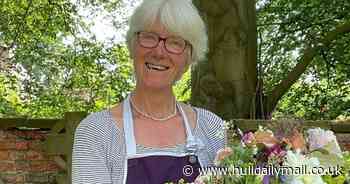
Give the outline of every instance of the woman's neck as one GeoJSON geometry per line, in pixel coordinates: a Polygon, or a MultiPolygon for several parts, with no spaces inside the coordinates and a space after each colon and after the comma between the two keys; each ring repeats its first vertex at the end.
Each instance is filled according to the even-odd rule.
{"type": "Polygon", "coordinates": [[[150,90],[138,88],[136,87],[131,96],[133,104],[134,105],[142,112],[147,114],[156,118],[163,118],[170,115],[174,113],[176,107],[175,106],[176,100],[171,89],[165,90],[164,89],[160,90],[150,90]]]}

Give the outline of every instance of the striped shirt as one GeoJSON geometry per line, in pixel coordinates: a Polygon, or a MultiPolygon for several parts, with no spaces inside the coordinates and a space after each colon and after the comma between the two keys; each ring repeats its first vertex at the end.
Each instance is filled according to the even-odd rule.
{"type": "MultiPolygon", "coordinates": [[[[122,184],[124,175],[125,168],[126,150],[124,132],[116,124],[110,111],[107,110],[91,114],[82,121],[77,128],[75,134],[72,159],[72,183],[75,184],[99,183],[108,184],[122,184]]],[[[216,153],[219,149],[223,148],[226,142],[223,120],[211,112],[200,108],[193,108],[197,114],[197,122],[196,126],[193,130],[193,135],[201,140],[205,145],[204,155],[203,153],[199,155],[200,159],[203,160],[202,167],[212,166],[216,153]]]]}
{"type": "Polygon", "coordinates": [[[137,144],[136,147],[136,153],[139,154],[149,153],[156,152],[171,152],[179,154],[185,153],[186,151],[186,147],[185,149],[186,144],[178,144],[174,146],[161,148],[150,147],[137,144]]]}

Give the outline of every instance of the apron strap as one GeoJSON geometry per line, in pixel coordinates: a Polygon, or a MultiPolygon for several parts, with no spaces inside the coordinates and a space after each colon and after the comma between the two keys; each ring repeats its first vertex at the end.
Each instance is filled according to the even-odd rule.
{"type": "Polygon", "coordinates": [[[181,105],[181,104],[178,103],[178,108],[183,118],[187,136],[186,143],[186,151],[191,154],[195,154],[198,150],[198,143],[192,133],[192,129],[191,128],[187,117],[186,114],[183,109],[181,105]]]}
{"type": "Polygon", "coordinates": [[[136,143],[134,133],[133,119],[132,114],[130,102],[130,96],[129,94],[125,100],[124,99],[123,106],[123,120],[125,139],[127,158],[132,155],[135,155],[136,153],[136,143]]]}

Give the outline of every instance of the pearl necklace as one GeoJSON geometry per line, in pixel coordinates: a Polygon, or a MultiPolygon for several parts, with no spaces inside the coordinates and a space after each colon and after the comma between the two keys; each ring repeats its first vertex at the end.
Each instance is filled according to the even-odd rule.
{"type": "Polygon", "coordinates": [[[166,121],[176,116],[177,114],[176,102],[174,99],[174,112],[168,116],[163,118],[157,118],[150,115],[149,114],[142,111],[136,106],[131,97],[130,100],[132,106],[135,110],[137,112],[143,116],[149,119],[151,119],[155,121],[166,121]]]}

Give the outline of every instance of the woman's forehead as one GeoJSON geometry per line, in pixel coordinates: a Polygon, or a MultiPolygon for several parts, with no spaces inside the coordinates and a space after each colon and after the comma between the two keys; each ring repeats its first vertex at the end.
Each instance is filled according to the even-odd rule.
{"type": "Polygon", "coordinates": [[[162,37],[177,36],[181,37],[180,35],[174,32],[170,31],[169,30],[167,27],[158,20],[158,21],[153,22],[155,23],[150,24],[144,28],[144,31],[147,31],[156,33],[162,37]]]}

